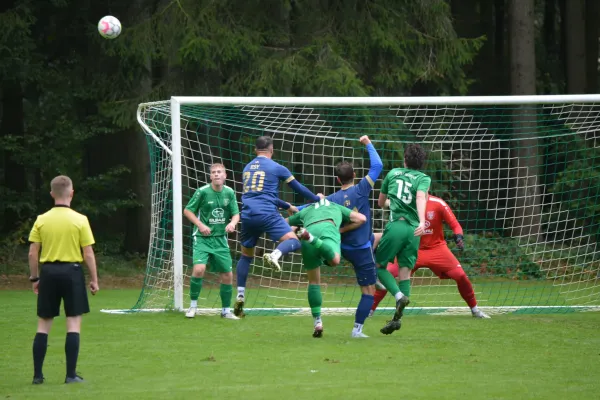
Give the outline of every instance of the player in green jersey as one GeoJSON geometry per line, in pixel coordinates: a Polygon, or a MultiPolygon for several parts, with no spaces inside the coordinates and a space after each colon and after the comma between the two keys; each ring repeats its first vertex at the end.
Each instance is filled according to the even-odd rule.
{"type": "Polygon", "coordinates": [[[200,293],[206,268],[209,264],[212,271],[220,273],[221,280],[220,293],[222,306],[221,317],[229,319],[240,319],[231,312],[232,282],[232,260],[226,234],[234,231],[239,220],[239,210],[235,193],[231,188],[225,185],[226,173],[224,165],[220,164],[213,164],[210,168],[210,174],[211,184],[203,186],[196,191],[184,210],[184,214],[193,225],[193,270],[190,285],[190,294],[191,302],[190,307],[186,314],[186,318],[193,318],[197,311],[197,303],[200,293]]]}
{"type": "Polygon", "coordinates": [[[291,216],[287,220],[290,225],[300,227],[296,234],[301,241],[301,250],[303,265],[306,270],[309,282],[308,291],[308,300],[314,320],[314,326],[313,337],[321,337],[323,333],[323,327],[321,316],[322,295],[320,289],[320,266],[325,262],[332,267],[340,264],[340,247],[341,241],[340,228],[342,222],[346,222],[344,230],[349,231],[357,228],[366,222],[366,216],[325,199],[319,201],[305,208],[301,211],[291,216]]]}
{"type": "Polygon", "coordinates": [[[394,168],[385,177],[381,187],[378,203],[381,208],[385,207],[389,197],[390,219],[386,225],[380,242],[376,250],[376,261],[378,268],[378,278],[380,282],[396,299],[396,311],[393,318],[380,330],[384,334],[390,334],[401,327],[401,320],[404,308],[409,304],[410,284],[410,273],[416,262],[420,240],[420,236],[424,234],[426,221],[425,216],[427,197],[431,181],[429,176],[420,171],[424,166],[426,158],[426,151],[417,144],[410,144],[405,147],[404,158],[404,168],[394,168]],[[397,256],[399,267],[399,284],[386,268],[389,262],[393,262],[397,256]]]}

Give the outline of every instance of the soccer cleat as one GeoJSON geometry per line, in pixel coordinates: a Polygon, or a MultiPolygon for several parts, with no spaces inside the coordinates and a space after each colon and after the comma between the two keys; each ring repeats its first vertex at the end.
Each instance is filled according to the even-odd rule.
{"type": "Polygon", "coordinates": [[[480,310],[479,310],[475,312],[472,312],[472,316],[475,318],[479,318],[486,319],[492,318],[491,317],[480,310]]]}
{"type": "Polygon", "coordinates": [[[241,319],[233,314],[234,313],[229,312],[227,313],[223,313],[221,314],[221,318],[236,320],[237,320],[241,319]]]}
{"type": "Polygon", "coordinates": [[[272,253],[268,253],[264,255],[264,259],[268,265],[277,271],[281,271],[281,268],[279,264],[277,259],[274,257],[272,253]]]}
{"type": "Polygon", "coordinates": [[[36,385],[43,384],[45,380],[46,379],[42,376],[40,377],[34,377],[32,383],[32,384],[36,385]]]}
{"type": "Polygon", "coordinates": [[[236,301],[234,305],[234,312],[233,310],[234,315],[240,318],[244,318],[245,316],[244,309],[243,311],[244,305],[244,297],[240,296],[238,296],[236,301]]]}
{"type": "Polygon", "coordinates": [[[354,338],[369,338],[369,336],[361,332],[352,332],[351,337],[354,338]]]}
{"type": "Polygon", "coordinates": [[[315,338],[321,338],[323,334],[323,327],[322,323],[317,323],[316,325],[315,323],[313,334],[312,336],[315,338]]]}
{"type": "Polygon", "coordinates": [[[400,299],[396,301],[396,311],[394,315],[393,320],[399,320],[401,319],[403,315],[403,311],[407,305],[408,306],[410,303],[410,301],[407,296],[403,295],[400,299]]]}
{"type": "Polygon", "coordinates": [[[64,384],[78,383],[82,383],[86,381],[81,377],[82,376],[77,375],[74,377],[66,377],[64,384]]]}
{"type": "Polygon", "coordinates": [[[388,335],[401,328],[401,320],[395,320],[393,319],[389,321],[386,324],[380,331],[383,334],[388,335]]]}
{"type": "Polygon", "coordinates": [[[308,241],[310,238],[310,233],[303,227],[301,227],[296,233],[296,235],[299,240],[303,240],[308,241]]]}
{"type": "Polygon", "coordinates": [[[197,308],[195,307],[190,307],[186,313],[185,316],[187,318],[194,318],[196,315],[197,308]]]}

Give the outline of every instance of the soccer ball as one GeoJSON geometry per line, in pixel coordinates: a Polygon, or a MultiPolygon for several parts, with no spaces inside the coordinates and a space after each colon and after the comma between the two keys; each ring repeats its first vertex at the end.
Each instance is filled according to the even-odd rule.
{"type": "Polygon", "coordinates": [[[101,36],[108,39],[115,39],[120,35],[121,31],[121,25],[120,21],[116,18],[112,16],[104,16],[98,23],[98,30],[101,36]]]}

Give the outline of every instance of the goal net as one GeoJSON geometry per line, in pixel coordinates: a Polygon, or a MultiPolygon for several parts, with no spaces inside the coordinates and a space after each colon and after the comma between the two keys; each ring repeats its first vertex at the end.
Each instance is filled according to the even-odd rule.
{"type": "MultiPolygon", "coordinates": [[[[227,185],[234,189],[240,202],[242,169],[254,156],[254,140],[264,134],[274,138],[274,160],[288,167],[297,179],[316,193],[330,194],[339,189],[334,176],[334,165],[341,160],[352,161],[358,179],[366,175],[369,167],[368,154],[357,138],[369,135],[385,166],[372,194],[373,231],[381,232],[389,215],[376,205],[381,181],[391,168],[403,165],[403,146],[408,143],[420,143],[429,152],[425,172],[432,177],[431,193],[444,199],[454,211],[465,232],[465,251],[458,251],[447,232],[448,245],[473,283],[479,306],[489,312],[558,312],[596,309],[600,303],[600,96],[565,96],[394,98],[177,98],[167,101],[139,105],[138,120],[147,136],[151,162],[152,206],[151,236],[143,288],[132,310],[173,309],[180,310],[189,305],[189,280],[192,268],[190,223],[181,217],[183,208],[198,187],[209,183],[209,166],[217,161],[227,168],[227,185]]],[[[275,247],[269,240],[260,239],[246,289],[247,314],[307,313],[307,278],[302,269],[300,252],[285,257],[281,273],[264,266],[262,255],[275,247]]],[[[453,280],[441,280],[425,268],[413,274],[410,313],[438,313],[469,312],[453,280]]],[[[321,267],[324,313],[353,313],[361,295],[351,266],[343,260],[339,267],[321,267]]],[[[218,275],[207,272],[198,304],[203,313],[217,313],[220,308],[218,275]]],[[[306,202],[282,183],[280,198],[296,205],[306,202]]],[[[240,255],[239,233],[228,236],[235,267],[240,255]]],[[[391,312],[393,300],[389,295],[381,304],[379,313],[391,312]]]]}

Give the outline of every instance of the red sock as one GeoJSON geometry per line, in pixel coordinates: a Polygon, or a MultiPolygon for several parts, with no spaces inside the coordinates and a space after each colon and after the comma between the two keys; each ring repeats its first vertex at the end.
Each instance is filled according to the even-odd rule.
{"type": "Polygon", "coordinates": [[[468,277],[462,268],[456,268],[446,273],[451,279],[455,280],[460,294],[470,308],[476,307],[477,303],[472,285],[468,277]]]}
{"type": "Polygon", "coordinates": [[[375,311],[379,304],[384,298],[388,292],[386,291],[388,290],[376,290],[374,296],[374,302],[372,308],[371,306],[371,311],[375,311]]]}

